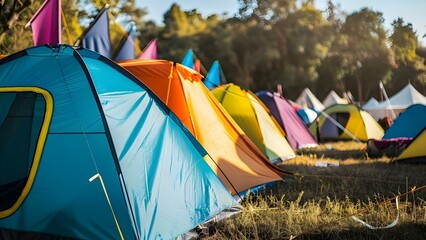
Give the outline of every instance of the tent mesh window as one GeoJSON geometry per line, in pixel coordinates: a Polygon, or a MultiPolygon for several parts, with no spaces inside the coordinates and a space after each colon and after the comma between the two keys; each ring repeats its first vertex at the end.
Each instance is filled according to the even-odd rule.
{"type": "Polygon", "coordinates": [[[44,116],[46,109],[46,103],[44,98],[41,94],[33,92],[0,92],[0,211],[6,210],[12,207],[21,195],[28,178],[33,161],[35,151],[37,146],[37,142],[43,122],[44,116]]]}

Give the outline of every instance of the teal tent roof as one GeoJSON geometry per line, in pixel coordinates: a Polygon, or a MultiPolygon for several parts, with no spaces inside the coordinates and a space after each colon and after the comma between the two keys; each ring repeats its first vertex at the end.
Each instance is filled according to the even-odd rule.
{"type": "MultiPolygon", "coordinates": [[[[38,166],[34,171],[34,163],[30,171],[35,173],[32,184],[26,186],[29,190],[23,202],[11,213],[0,207],[0,229],[50,234],[67,237],[89,239],[119,239],[121,233],[125,239],[150,238],[172,239],[207,220],[223,209],[235,204],[233,198],[204,160],[206,152],[165,105],[137,79],[108,59],[88,50],[76,49],[66,45],[32,47],[0,60],[0,94],[22,88],[29,87],[47,92],[53,99],[53,108],[38,166]],[[88,181],[98,173],[102,178],[88,181]]],[[[5,112],[10,112],[11,101],[0,101],[0,128],[10,117],[5,112]]],[[[0,156],[0,164],[9,164],[11,159],[0,156]]],[[[7,185],[7,179],[0,178],[0,188],[7,185]]],[[[17,146],[10,153],[21,151],[21,146],[17,146]]],[[[40,138],[35,145],[40,146],[40,138]]],[[[8,170],[0,167],[0,172],[8,170]]]]}
{"type": "Polygon", "coordinates": [[[397,117],[392,125],[386,131],[382,139],[388,139],[404,137],[410,138],[414,138],[421,133],[424,128],[426,128],[426,106],[422,104],[414,104],[409,107],[397,117]]]}

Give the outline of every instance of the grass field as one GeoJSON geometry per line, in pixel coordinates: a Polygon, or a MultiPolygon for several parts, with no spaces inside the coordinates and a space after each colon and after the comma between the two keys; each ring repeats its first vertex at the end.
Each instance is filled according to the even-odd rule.
{"type": "Polygon", "coordinates": [[[366,144],[350,142],[337,142],[335,143],[321,144],[318,148],[306,150],[298,153],[298,157],[280,164],[280,167],[295,174],[255,195],[246,198],[242,203],[242,212],[215,224],[206,230],[204,239],[349,239],[426,239],[426,189],[421,188],[426,184],[426,165],[389,164],[390,159],[386,158],[376,159],[367,159],[362,150],[366,144]],[[352,219],[353,215],[373,226],[385,226],[391,223],[398,217],[398,223],[392,228],[372,230],[352,219]],[[395,199],[398,195],[399,208],[397,209],[395,199]]]}

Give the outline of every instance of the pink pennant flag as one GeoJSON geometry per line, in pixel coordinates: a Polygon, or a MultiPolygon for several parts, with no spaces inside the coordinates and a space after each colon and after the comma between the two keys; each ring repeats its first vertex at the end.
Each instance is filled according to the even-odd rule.
{"type": "Polygon", "coordinates": [[[194,63],[194,70],[197,70],[195,71],[200,72],[201,67],[201,63],[199,59],[196,59],[194,63]]]}
{"type": "Polygon", "coordinates": [[[34,46],[45,44],[54,44],[61,43],[61,0],[46,0],[43,4],[30,20],[26,26],[31,25],[33,33],[34,46]]]}
{"type": "Polygon", "coordinates": [[[143,52],[142,52],[138,58],[139,59],[143,59],[148,60],[153,59],[157,59],[157,39],[153,39],[146,47],[143,52]]]}

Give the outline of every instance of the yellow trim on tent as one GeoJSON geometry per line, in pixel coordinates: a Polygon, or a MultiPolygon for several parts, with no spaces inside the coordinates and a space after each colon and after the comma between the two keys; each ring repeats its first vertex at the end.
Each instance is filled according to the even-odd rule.
{"type": "Polygon", "coordinates": [[[413,141],[396,159],[397,160],[412,160],[416,158],[422,158],[420,157],[426,158],[426,150],[425,146],[426,138],[426,127],[413,141]]]}
{"type": "Polygon", "coordinates": [[[230,83],[228,84],[222,85],[212,90],[213,94],[222,105],[248,136],[269,160],[275,160],[279,158],[282,160],[290,159],[295,157],[295,153],[285,138],[285,133],[276,121],[268,109],[263,103],[255,94],[248,90],[243,90],[240,86],[230,83]]]}
{"type": "Polygon", "coordinates": [[[11,92],[32,92],[40,94],[43,96],[46,102],[46,108],[42,125],[39,137],[37,143],[33,161],[31,169],[29,174],[28,179],[23,190],[21,194],[17,200],[11,208],[1,211],[0,212],[0,218],[6,217],[14,213],[20,206],[24,200],[27,196],[31,188],[35,178],[36,172],[37,172],[44,146],[51,120],[53,112],[53,99],[50,93],[43,89],[36,87],[7,87],[5,88],[0,88],[0,93],[11,92]]]}

